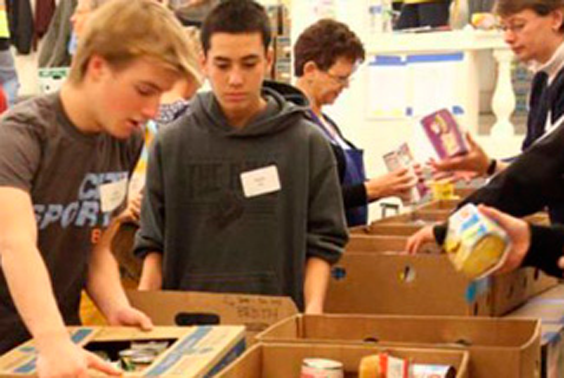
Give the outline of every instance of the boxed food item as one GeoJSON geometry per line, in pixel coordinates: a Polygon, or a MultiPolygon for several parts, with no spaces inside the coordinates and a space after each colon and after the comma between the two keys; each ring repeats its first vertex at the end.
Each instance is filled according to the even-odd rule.
{"type": "MultiPolygon", "coordinates": [[[[407,168],[410,174],[414,179],[418,180],[414,167],[415,161],[407,143],[403,143],[399,148],[384,155],[383,158],[389,172],[392,172],[403,168],[407,168]]],[[[428,190],[424,183],[418,181],[416,185],[410,191],[410,195],[408,200],[403,202],[406,204],[414,204],[419,202],[424,197],[428,190]]]]}
{"type": "Polygon", "coordinates": [[[456,200],[460,198],[455,194],[455,184],[446,180],[435,180],[430,184],[432,196],[432,200],[456,200]]]}
{"type": "MultiPolygon", "coordinates": [[[[361,358],[379,353],[386,353],[392,356],[406,360],[415,364],[432,365],[430,364],[452,366],[456,373],[455,378],[469,377],[467,370],[468,362],[468,353],[463,351],[401,347],[385,347],[365,345],[344,345],[335,343],[319,344],[281,343],[256,344],[228,368],[218,375],[218,378],[279,378],[300,377],[304,360],[309,358],[328,359],[342,364],[344,377],[355,377],[359,376],[361,358]]],[[[326,374],[321,377],[333,377],[326,374]]]]}
{"type": "Polygon", "coordinates": [[[449,219],[447,235],[444,244],[444,248],[456,269],[472,279],[478,279],[486,276],[498,269],[504,261],[509,249],[510,241],[505,231],[493,221],[479,211],[475,205],[467,204],[454,213],[449,219]]]}
{"type": "MultiPolygon", "coordinates": [[[[374,345],[386,350],[397,347],[444,349],[449,350],[468,351],[470,355],[468,373],[471,378],[531,378],[539,376],[540,356],[540,321],[531,319],[471,318],[465,317],[369,315],[298,315],[278,323],[257,337],[258,342],[266,345],[284,343],[309,343],[315,347],[323,344],[336,345],[374,345]]],[[[431,364],[442,364],[436,361],[431,364]]]]}
{"type": "Polygon", "coordinates": [[[396,378],[456,378],[456,370],[453,366],[433,364],[416,364],[409,360],[396,357],[386,352],[363,357],[360,365],[359,378],[373,378],[377,377],[396,378]]]}
{"type": "MultiPolygon", "coordinates": [[[[148,333],[131,327],[68,327],[73,342],[109,361],[119,363],[126,377],[158,376],[195,378],[215,375],[245,351],[244,328],[239,326],[223,326],[205,327],[156,327],[148,333]]],[[[37,353],[32,339],[0,357],[0,377],[30,377],[36,375],[37,353]]],[[[91,375],[100,375],[92,370],[91,375]]]]}
{"type": "Polygon", "coordinates": [[[424,117],[421,122],[425,132],[440,159],[448,158],[463,155],[467,153],[469,149],[465,138],[459,126],[451,112],[446,109],[442,109],[424,117]]]}

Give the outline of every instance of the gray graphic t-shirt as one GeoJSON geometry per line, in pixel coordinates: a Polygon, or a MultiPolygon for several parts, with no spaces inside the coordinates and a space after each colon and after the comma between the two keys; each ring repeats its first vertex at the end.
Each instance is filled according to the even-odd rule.
{"type": "MultiPolygon", "coordinates": [[[[89,257],[93,246],[98,240],[104,228],[108,226],[112,213],[119,210],[118,205],[123,205],[125,198],[113,198],[109,205],[102,206],[100,188],[108,183],[118,187],[125,185],[139,155],[143,143],[142,132],[137,133],[124,142],[103,133],[88,135],[80,132],[65,115],[58,93],[32,99],[15,107],[0,119],[0,186],[20,188],[28,192],[32,199],[38,230],[38,247],[47,267],[59,307],[67,324],[79,324],[78,311],[81,291],[84,287],[89,257]]],[[[0,354],[29,337],[11,299],[0,263],[0,354]]]]}

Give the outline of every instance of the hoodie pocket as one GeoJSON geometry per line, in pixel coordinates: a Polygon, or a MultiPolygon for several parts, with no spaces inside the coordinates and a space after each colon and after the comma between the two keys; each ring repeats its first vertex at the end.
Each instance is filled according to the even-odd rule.
{"type": "Polygon", "coordinates": [[[229,293],[243,293],[248,294],[279,295],[283,294],[278,278],[274,272],[243,272],[239,273],[226,273],[198,274],[190,273],[185,276],[181,285],[183,290],[229,293]]]}

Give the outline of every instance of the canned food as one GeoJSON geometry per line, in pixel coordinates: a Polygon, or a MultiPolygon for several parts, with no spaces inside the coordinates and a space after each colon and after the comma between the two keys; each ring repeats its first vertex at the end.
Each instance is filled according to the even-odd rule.
{"type": "Polygon", "coordinates": [[[308,358],[303,360],[300,378],[343,378],[344,375],[343,370],[343,364],[340,362],[328,359],[314,358],[308,358]]]}

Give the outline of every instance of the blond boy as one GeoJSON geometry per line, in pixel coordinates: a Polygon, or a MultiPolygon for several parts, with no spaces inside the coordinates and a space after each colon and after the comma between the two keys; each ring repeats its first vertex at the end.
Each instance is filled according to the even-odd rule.
{"type": "Polygon", "coordinates": [[[193,74],[193,68],[186,60],[189,48],[180,25],[169,11],[153,0],[114,0],[99,8],[86,23],[68,81],[59,93],[34,98],[13,108],[0,122],[0,336],[0,354],[33,335],[39,353],[37,368],[40,376],[86,377],[88,367],[112,374],[120,373],[70,341],[64,325],[79,323],[78,308],[81,289],[85,289],[111,324],[140,326],[145,329],[152,328],[150,318],[130,306],[121,286],[117,266],[108,246],[116,222],[110,222],[112,215],[121,210],[128,177],[142,148],[142,125],[156,114],[162,92],[170,89],[178,77],[193,74]]]}

